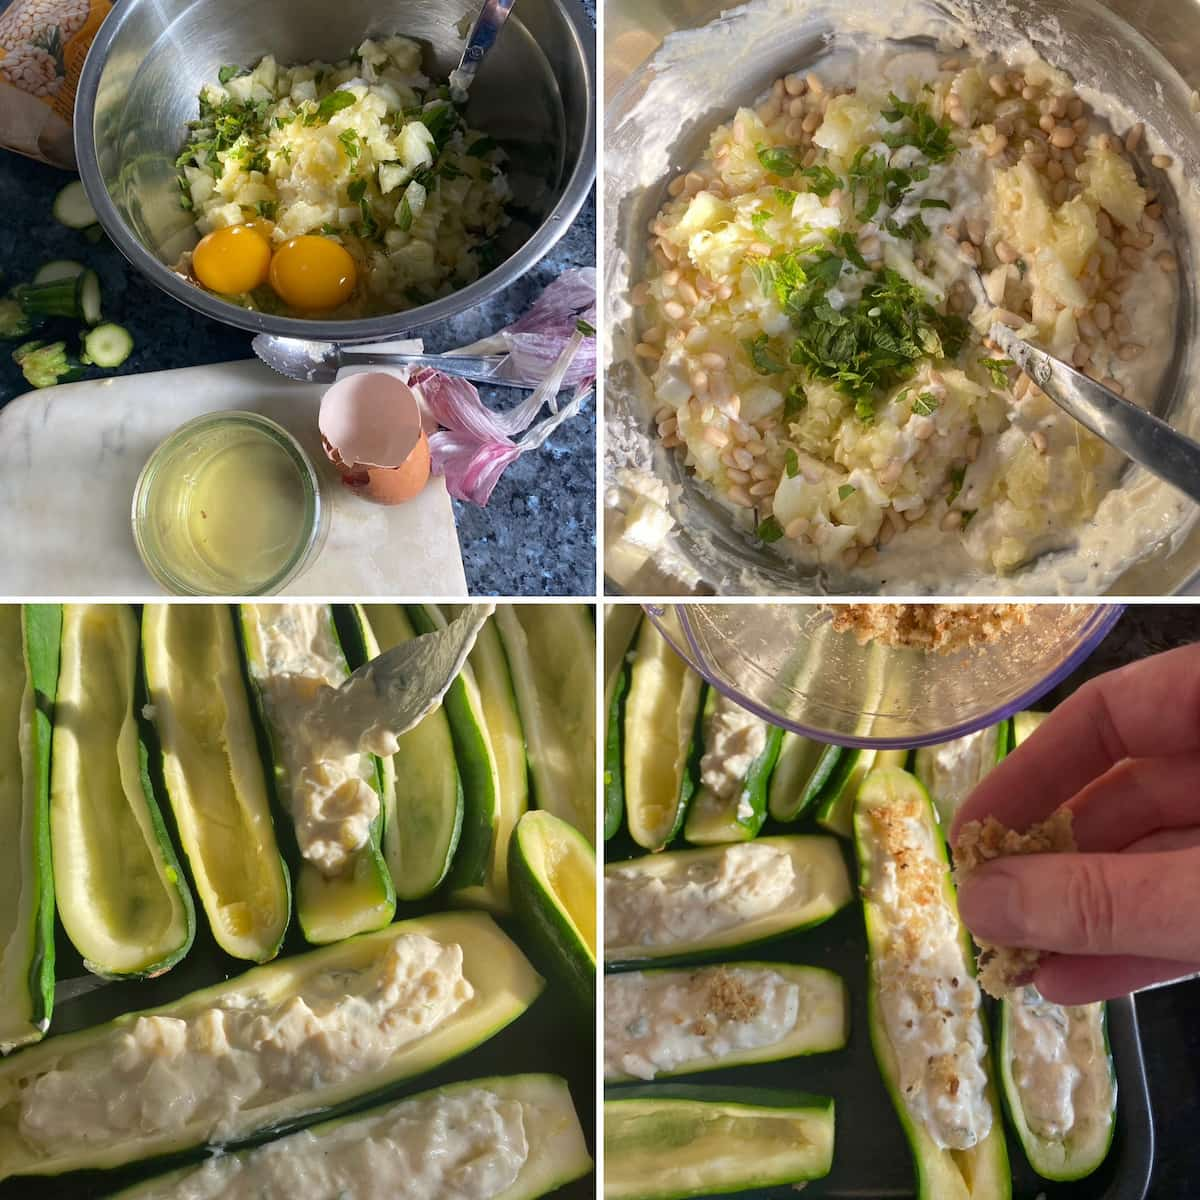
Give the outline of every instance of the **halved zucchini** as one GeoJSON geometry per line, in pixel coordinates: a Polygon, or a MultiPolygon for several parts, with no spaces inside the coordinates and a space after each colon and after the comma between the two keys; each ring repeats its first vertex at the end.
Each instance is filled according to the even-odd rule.
{"type": "Polygon", "coordinates": [[[914,773],[929,792],[940,820],[948,828],[958,809],[978,784],[1009,752],[1012,722],[1006,719],[1000,723],[946,743],[917,748],[914,757],[914,773]]]}
{"type": "MultiPolygon", "coordinates": [[[[366,935],[266,965],[148,1012],[125,1014],[109,1024],[55,1037],[0,1065],[0,1179],[13,1175],[54,1175],[85,1168],[107,1168],[211,1144],[229,1148],[296,1130],[320,1117],[335,1118],[370,1095],[459,1057],[514,1021],[536,998],[544,984],[514,943],[483,913],[445,913],[396,923],[366,935]],[[379,1065],[338,1075],[326,1069],[335,1050],[317,1036],[291,1067],[298,1075],[280,1078],[279,1046],[299,1036],[286,1017],[308,985],[318,989],[325,1003],[352,988],[355,975],[361,975],[363,988],[379,986],[376,971],[397,939],[416,934],[462,950],[462,970],[473,994],[426,1033],[401,1044],[379,1065]],[[189,1085],[209,1080],[209,1099],[219,1100],[233,1084],[219,1070],[203,1076],[181,1071],[152,1077],[155,1094],[141,1110],[137,1136],[81,1131],[85,1117],[103,1122],[111,1109],[99,1101],[109,1094],[131,1096],[112,1058],[144,1017],[162,1017],[187,1022],[189,1053],[221,1056],[220,1040],[206,1041],[207,1014],[218,1007],[231,1011],[247,1005],[267,1005],[267,1011],[277,1013],[276,1040],[264,1038],[258,1051],[243,1051],[239,1077],[243,1087],[256,1054],[273,1061],[274,1081],[236,1105],[214,1103],[197,1111],[189,1085]],[[82,1080],[96,1078],[95,1105],[84,1108],[85,1095],[60,1119],[66,1131],[40,1142],[30,1135],[28,1112],[37,1088],[63,1089],[74,1069],[82,1080]],[[162,1127],[145,1131],[156,1117],[162,1127]]],[[[113,1108],[117,1120],[129,1119],[129,1110],[113,1108]]]]}
{"type": "Polygon", "coordinates": [[[1024,711],[1014,715],[1012,719],[1012,730],[1011,741],[1013,749],[1023,743],[1048,717],[1050,713],[1035,711],[1024,711]]]}
{"type": "MultiPolygon", "coordinates": [[[[399,739],[399,747],[391,762],[395,780],[384,816],[384,853],[399,900],[418,900],[434,892],[449,872],[460,837],[463,819],[463,794],[448,717],[440,706],[399,739]]],[[[412,640],[416,635],[402,608],[397,605],[364,605],[369,625],[381,650],[387,650],[412,640]]]]}
{"type": "Polygon", "coordinates": [[[752,840],[759,833],[767,816],[767,786],[779,754],[783,731],[748,713],[744,714],[747,724],[763,730],[763,748],[749,764],[731,797],[721,797],[703,782],[704,756],[712,752],[714,726],[723,709],[734,709],[739,715],[743,710],[711,686],[707,691],[702,721],[701,785],[689,808],[684,829],[685,839],[692,844],[703,845],[752,840]]]}
{"type": "MultiPolygon", "coordinates": [[[[986,1081],[982,1095],[992,1114],[988,1131],[973,1147],[958,1149],[941,1146],[911,1110],[901,1090],[899,1060],[890,1038],[884,1013],[882,977],[889,953],[904,953],[921,942],[920,931],[888,929],[883,898],[905,887],[923,888],[919,869],[898,870],[900,863],[881,841],[880,830],[916,829],[929,841],[937,866],[940,894],[935,902],[945,906],[956,927],[955,940],[961,950],[961,970],[973,977],[976,970],[968,933],[959,920],[945,842],[927,791],[913,775],[893,766],[872,771],[859,791],[855,809],[855,832],[869,954],[868,1018],[872,1044],[881,1075],[912,1150],[918,1194],[923,1200],[1006,1200],[1011,1194],[1011,1179],[1005,1142],[987,1051],[987,1031],[980,1008],[973,1017],[985,1052],[981,1065],[986,1081]]],[[[922,974],[918,986],[929,987],[929,976],[922,974]]]]}
{"type": "Polygon", "coordinates": [[[614,1082],[637,1078],[664,1078],[778,1060],[841,1049],[846,1044],[849,1028],[848,996],[844,981],[835,973],[823,968],[779,962],[740,961],[693,968],[660,968],[607,975],[605,982],[605,1082],[614,1082]],[[619,995],[623,989],[632,989],[625,1011],[634,1011],[637,1022],[646,1021],[646,1032],[625,1030],[632,1037],[663,1040],[663,1028],[681,1038],[697,1017],[717,1024],[706,1031],[724,1042],[726,1053],[680,1058],[678,1065],[649,1074],[631,1074],[621,1070],[621,1059],[616,1056],[616,1032],[613,1028],[619,995]],[[795,1024],[775,1041],[747,1047],[739,1045],[733,1036],[721,1038],[722,1023],[727,1021],[732,1033],[738,1023],[754,1020],[763,1006],[745,973],[771,973],[800,989],[795,1024]],[[664,1003],[652,990],[655,986],[682,988],[685,993],[704,996],[704,1008],[688,1002],[684,1012],[664,1003]],[[657,1030],[654,1023],[656,1015],[661,1020],[657,1030]]]}
{"type": "Polygon", "coordinates": [[[532,940],[569,990],[591,1029],[595,1006],[595,983],[597,950],[595,854],[587,840],[572,826],[544,810],[526,813],[519,822],[509,849],[509,874],[514,908],[532,940]]]}
{"type": "MultiPolygon", "coordinates": [[[[632,963],[660,959],[681,960],[710,957],[730,949],[741,949],[787,935],[826,921],[851,900],[850,882],[840,846],[835,838],[818,835],[757,838],[754,842],[661,853],[605,866],[606,964],[632,963]],[[663,923],[652,939],[631,940],[621,923],[619,908],[624,895],[632,898],[631,913],[656,915],[642,903],[644,888],[667,889],[673,880],[680,889],[696,885],[698,876],[715,880],[733,861],[725,856],[740,856],[742,863],[762,870],[764,849],[784,853],[792,862],[791,887],[776,906],[758,915],[731,914],[728,924],[695,934],[672,920],[669,907],[659,898],[656,907],[663,923]]],[[[680,906],[695,908],[688,896],[680,906]]],[[[731,889],[736,892],[741,884],[735,882],[731,889]]]]}
{"type": "Polygon", "coordinates": [[[142,657],[153,723],[157,731],[165,786],[194,885],[218,945],[233,957],[264,962],[277,955],[291,916],[291,880],[278,849],[270,808],[270,791],[260,755],[239,656],[233,613],[226,605],[147,604],[142,615],[142,657]]]}
{"type": "MultiPolygon", "coordinates": [[[[287,819],[285,827],[294,830],[296,817],[295,785],[287,764],[291,745],[296,745],[294,729],[288,726],[301,710],[289,695],[298,678],[309,680],[312,688],[342,680],[351,672],[336,624],[333,605],[287,604],[247,604],[240,606],[240,633],[246,667],[261,720],[268,737],[277,799],[287,819]],[[281,682],[287,692],[276,690],[281,682]]],[[[371,755],[362,755],[361,776],[380,796],[379,812],[369,827],[365,843],[349,855],[341,873],[327,875],[300,852],[298,842],[292,841],[297,918],[306,939],[313,944],[325,944],[386,925],[395,915],[395,891],[381,851],[387,786],[379,760],[371,755]]],[[[358,629],[369,634],[362,619],[356,616],[358,629]]]]}
{"type": "Polygon", "coordinates": [[[504,645],[525,738],[535,804],[575,826],[594,846],[596,839],[596,636],[592,616],[585,604],[498,605],[494,619],[504,645]]]}
{"type": "Polygon", "coordinates": [[[845,752],[842,747],[819,742],[802,735],[789,731],[783,735],[778,758],[770,780],[768,804],[770,814],[776,821],[789,822],[798,820],[805,816],[820,795],[845,752]]]}
{"type": "Polygon", "coordinates": [[[654,852],[666,846],[680,829],[696,783],[695,747],[703,684],[701,677],[677,654],[651,621],[646,619],[640,628],[625,707],[624,734],[624,799],[628,829],[635,843],[654,852]]]}
{"type": "Polygon", "coordinates": [[[853,833],[853,815],[855,802],[862,783],[874,766],[878,751],[874,749],[846,748],[842,753],[817,799],[816,821],[820,826],[841,837],[850,838],[853,833]]]}
{"type": "MultiPolygon", "coordinates": [[[[441,705],[448,719],[463,789],[464,809],[461,837],[445,883],[452,903],[485,907],[497,911],[507,910],[507,896],[501,896],[495,882],[496,863],[495,854],[503,800],[499,761],[488,728],[483,698],[470,661],[447,691],[441,705]]],[[[435,605],[412,605],[406,610],[418,634],[445,627],[447,619],[435,605]]]]}
{"type": "MultiPolygon", "coordinates": [[[[529,1074],[475,1079],[451,1084],[314,1126],[302,1136],[288,1137],[259,1148],[211,1159],[202,1166],[185,1168],[121,1191],[114,1200],[176,1200],[185,1194],[190,1200],[221,1200],[234,1194],[275,1195],[297,1176],[320,1181],[330,1196],[355,1197],[363,1158],[368,1156],[377,1186],[386,1186],[389,1167],[396,1173],[394,1194],[402,1194],[410,1165],[411,1139],[433,1136],[431,1117],[439,1117],[439,1101],[453,1102],[450,1119],[460,1115],[459,1102],[494,1100],[504,1105],[518,1105],[527,1151],[511,1183],[493,1196],[495,1200],[532,1200],[588,1173],[593,1166],[566,1082],[558,1076],[529,1074]],[[400,1124],[397,1150],[388,1132],[400,1124]]],[[[445,1195],[459,1193],[459,1178],[488,1167],[486,1153],[468,1138],[458,1156],[452,1143],[439,1142],[439,1152],[422,1165],[423,1171],[436,1172],[445,1195]]]]}
{"type": "Polygon", "coordinates": [[[10,855],[0,876],[0,1055],[42,1038],[50,1024],[54,999],[54,892],[50,842],[49,791],[52,714],[57,682],[62,609],[56,605],[4,605],[0,607],[0,843],[10,855]]]}
{"type": "Polygon", "coordinates": [[[194,902],[166,830],[151,775],[138,667],[138,624],[131,608],[124,604],[64,605],[60,662],[51,758],[51,836],[58,913],[67,934],[91,972],[106,977],[158,975],[176,964],[191,947],[195,928],[194,902]]]}
{"type": "Polygon", "coordinates": [[[624,709],[631,676],[630,648],[643,618],[642,609],[636,604],[606,605],[604,635],[605,679],[604,711],[606,715],[604,774],[604,815],[603,836],[606,841],[616,835],[624,818],[623,775],[622,770],[624,709]]]}
{"type": "Polygon", "coordinates": [[[604,1103],[604,1200],[667,1200],[780,1186],[823,1177],[831,1170],[834,1141],[834,1103],[831,1098],[777,1089],[672,1085],[628,1087],[606,1091],[604,1103]]]}

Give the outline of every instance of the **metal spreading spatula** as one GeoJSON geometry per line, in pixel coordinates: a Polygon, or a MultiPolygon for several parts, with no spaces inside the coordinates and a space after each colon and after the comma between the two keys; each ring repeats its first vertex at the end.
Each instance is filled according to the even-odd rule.
{"type": "Polygon", "coordinates": [[[1155,415],[1120,396],[1067,363],[1019,338],[1010,327],[997,323],[990,328],[990,338],[1065,412],[1119,451],[1200,504],[1200,445],[1178,432],[1155,415]]]}
{"type": "Polygon", "coordinates": [[[455,99],[464,98],[485,56],[494,44],[501,28],[509,16],[516,0],[486,0],[469,33],[459,65],[449,76],[449,84],[455,99]]]}

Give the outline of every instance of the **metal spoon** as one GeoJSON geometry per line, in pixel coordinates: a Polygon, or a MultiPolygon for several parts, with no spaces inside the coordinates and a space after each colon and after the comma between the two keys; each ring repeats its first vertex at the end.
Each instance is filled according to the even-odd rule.
{"type": "Polygon", "coordinates": [[[460,102],[464,99],[484,57],[494,44],[501,28],[509,15],[516,0],[484,0],[483,5],[468,35],[459,66],[450,73],[449,82],[453,98],[460,102]]]}
{"type": "Polygon", "coordinates": [[[506,377],[501,371],[509,355],[470,356],[406,353],[365,346],[357,347],[328,342],[259,334],[251,342],[256,355],[271,368],[285,377],[303,382],[333,382],[341,368],[356,366],[385,366],[430,367],[442,373],[496,386],[535,389],[541,381],[506,377]]]}
{"type": "Polygon", "coordinates": [[[1166,422],[1113,392],[1070,365],[1018,337],[1010,327],[995,322],[990,329],[990,338],[1062,409],[1103,440],[1200,504],[1200,445],[1171,428],[1166,422]]]}

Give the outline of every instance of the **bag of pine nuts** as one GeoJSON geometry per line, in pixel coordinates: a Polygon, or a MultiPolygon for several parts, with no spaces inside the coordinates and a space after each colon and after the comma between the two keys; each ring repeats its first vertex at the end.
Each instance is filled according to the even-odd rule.
{"type": "Polygon", "coordinates": [[[58,166],[74,167],[72,124],[76,88],[85,57],[100,25],[112,7],[110,0],[7,0],[0,0],[0,146],[58,166]]]}

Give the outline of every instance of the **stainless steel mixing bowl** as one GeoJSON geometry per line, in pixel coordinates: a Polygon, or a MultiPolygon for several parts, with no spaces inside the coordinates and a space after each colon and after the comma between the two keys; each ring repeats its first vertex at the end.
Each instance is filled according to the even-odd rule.
{"type": "MultiPolygon", "coordinates": [[[[605,25],[605,226],[604,271],[606,359],[606,572],[610,588],[630,594],[811,594],[837,589],[838,582],[792,564],[734,526],[728,511],[697,483],[678,456],[651,439],[653,400],[647,374],[634,355],[638,319],[628,300],[630,281],[641,277],[647,260],[645,229],[663,202],[669,180],[699,157],[714,126],[728,119],[739,105],[752,104],[780,74],[814,67],[828,51],[827,34],[844,30],[847,6],[838,0],[769,0],[789,17],[787,24],[747,45],[744,29],[723,28],[722,72],[707,71],[705,85],[686,88],[687,102],[668,125],[646,120],[638,105],[656,80],[654,56],[667,36],[701,30],[731,8],[727,0],[608,0],[605,25]],[[669,488],[652,503],[622,483],[621,470],[631,464],[645,466],[669,488]],[[676,524],[660,539],[669,512],[676,524]]],[[[917,0],[923,11],[1006,9],[1021,30],[1057,22],[1056,38],[1029,34],[1042,55],[1052,63],[1094,63],[1102,90],[1142,116],[1168,139],[1192,191],[1200,178],[1200,138],[1194,89],[1200,89],[1200,0],[1011,0],[1001,7],[984,0],[917,0]]],[[[1181,302],[1173,328],[1164,318],[1162,334],[1177,346],[1155,410],[1195,438],[1200,430],[1200,340],[1197,336],[1196,231],[1183,228],[1175,197],[1165,197],[1169,218],[1184,245],[1181,302]]],[[[1152,536],[1144,543],[1154,551],[1109,583],[1113,595],[1156,595],[1200,590],[1200,523],[1194,522],[1172,545],[1152,536]]],[[[907,14],[918,6],[911,0],[855,0],[881,13],[907,14]]],[[[706,71],[693,41],[683,57],[692,76],[706,71]]],[[[976,592],[1000,591],[983,583],[976,592]]]]}
{"type": "Polygon", "coordinates": [[[343,342],[381,340],[417,326],[437,322],[480,303],[521,276],[551,249],[579,212],[594,179],[595,107],[594,32],[577,0],[521,0],[472,85],[466,118],[501,142],[510,155],[508,174],[519,213],[500,240],[505,260],[490,273],[452,295],[398,314],[345,321],[288,318],[245,310],[191,284],[168,267],[197,241],[190,214],[181,209],[174,162],[186,138],[186,123],[196,116],[199,90],[226,63],[252,65],[268,53],[285,65],[346,58],[368,36],[406,35],[425,45],[425,74],[444,80],[458,61],[463,45],[462,23],[479,12],[476,0],[123,0],[103,24],[87,58],[78,89],[75,123],[76,155],[83,184],[106,233],[135,267],[171,296],[217,320],[249,330],[343,342]]]}

